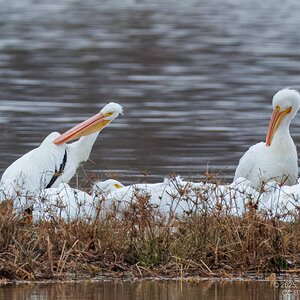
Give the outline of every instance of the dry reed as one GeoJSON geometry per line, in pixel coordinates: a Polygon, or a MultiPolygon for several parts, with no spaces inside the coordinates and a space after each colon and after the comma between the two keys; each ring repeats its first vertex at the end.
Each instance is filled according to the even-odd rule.
{"type": "MultiPolygon", "coordinates": [[[[216,206],[214,210],[207,211],[196,208],[183,215],[169,214],[161,214],[157,208],[149,202],[149,195],[137,195],[137,200],[129,204],[121,213],[111,210],[97,215],[93,221],[77,220],[68,223],[58,219],[33,223],[23,222],[15,218],[9,202],[2,203],[0,218],[0,279],[5,280],[69,279],[109,277],[134,278],[149,277],[183,277],[195,275],[202,276],[247,276],[247,274],[267,275],[274,272],[298,270],[300,263],[300,220],[294,217],[290,222],[284,222],[277,217],[270,217],[253,209],[238,217],[226,213],[226,209],[216,206]]],[[[200,201],[206,201],[205,196],[200,201]]]]}

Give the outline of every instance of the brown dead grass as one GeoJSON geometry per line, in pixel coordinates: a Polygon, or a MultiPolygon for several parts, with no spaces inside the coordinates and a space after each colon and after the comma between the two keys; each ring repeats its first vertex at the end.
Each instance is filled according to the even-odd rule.
{"type": "Polygon", "coordinates": [[[30,224],[16,219],[8,202],[2,205],[0,216],[0,279],[14,280],[61,279],[92,278],[101,276],[131,278],[150,277],[184,277],[193,275],[204,276],[225,276],[255,274],[259,275],[288,270],[298,270],[300,266],[300,222],[296,219],[292,222],[283,222],[276,218],[270,218],[253,210],[241,217],[230,216],[218,209],[209,213],[192,211],[186,216],[161,215],[155,207],[150,204],[148,195],[138,196],[138,201],[133,203],[120,215],[112,210],[105,214],[100,214],[92,223],[81,220],[66,223],[60,220],[30,224]]]}

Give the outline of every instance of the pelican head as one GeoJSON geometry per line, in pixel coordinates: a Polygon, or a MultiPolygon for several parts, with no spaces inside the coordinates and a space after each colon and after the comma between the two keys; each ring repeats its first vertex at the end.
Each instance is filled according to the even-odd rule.
{"type": "Polygon", "coordinates": [[[113,179],[109,179],[104,181],[99,181],[94,184],[94,189],[99,189],[101,191],[107,191],[111,192],[113,190],[122,188],[125,186],[122,183],[116,180],[113,179]]]}
{"type": "Polygon", "coordinates": [[[288,128],[291,121],[296,114],[300,106],[300,96],[298,91],[291,89],[286,88],[281,90],[274,95],[272,103],[273,107],[273,112],[269,124],[268,131],[266,139],[266,146],[270,146],[272,142],[274,135],[279,128],[288,128]]]}
{"type": "Polygon", "coordinates": [[[52,142],[57,145],[61,144],[72,140],[77,139],[83,136],[89,135],[96,132],[99,132],[112,121],[117,118],[120,113],[122,113],[122,106],[116,103],[112,102],[103,107],[103,108],[99,113],[83,122],[75,126],[61,135],[52,142]]]}

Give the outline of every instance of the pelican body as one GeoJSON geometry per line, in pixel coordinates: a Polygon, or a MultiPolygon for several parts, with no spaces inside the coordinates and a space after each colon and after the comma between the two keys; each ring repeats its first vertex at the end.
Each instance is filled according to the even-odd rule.
{"type": "Polygon", "coordinates": [[[20,195],[24,196],[31,195],[46,188],[56,187],[61,183],[68,183],[70,179],[74,176],[80,164],[88,159],[93,145],[100,131],[118,116],[122,112],[122,108],[119,104],[113,103],[109,103],[96,115],[77,125],[61,135],[57,132],[53,132],[46,137],[39,147],[35,148],[18,159],[7,168],[3,174],[0,182],[1,196],[1,200],[13,198],[20,195]],[[79,140],[71,144],[66,143],[70,141],[79,138],[79,140]]]}
{"type": "Polygon", "coordinates": [[[297,91],[290,89],[283,89],[275,94],[272,101],[273,111],[269,124],[266,140],[251,147],[242,157],[236,170],[234,180],[240,177],[246,178],[252,182],[253,187],[260,189],[266,183],[270,181],[274,181],[282,185],[292,185],[296,184],[298,176],[298,159],[297,150],[289,131],[289,127],[292,120],[295,116],[300,106],[300,96],[297,91]]]}

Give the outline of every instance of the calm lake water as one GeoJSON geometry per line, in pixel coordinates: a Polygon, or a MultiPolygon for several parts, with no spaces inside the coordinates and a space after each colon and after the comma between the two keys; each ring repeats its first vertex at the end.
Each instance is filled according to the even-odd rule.
{"type": "Polygon", "coordinates": [[[37,300],[54,300],[58,299],[87,300],[95,299],[116,300],[120,299],[127,300],[152,300],[156,299],[173,300],[199,300],[203,299],[208,300],[213,299],[234,300],[238,299],[249,300],[275,300],[279,299],[286,300],[290,300],[299,299],[300,289],[300,284],[292,284],[294,288],[274,288],[273,284],[269,282],[233,281],[202,281],[195,283],[189,283],[177,281],[143,281],[141,282],[110,282],[76,283],[44,284],[8,286],[0,287],[0,299],[37,300]]]}
{"type": "MultiPolygon", "coordinates": [[[[90,162],[85,165],[85,170],[89,175],[94,172],[103,178],[110,172],[116,173],[119,179],[125,183],[138,182],[148,173],[147,181],[157,181],[170,174],[176,173],[188,178],[197,178],[208,169],[219,173],[229,181],[233,178],[234,170],[242,153],[252,144],[264,140],[271,111],[271,98],[278,89],[288,86],[300,87],[300,59],[299,18],[300,2],[295,0],[280,1],[276,0],[255,1],[241,0],[187,0],[183,1],[169,0],[108,0],[65,0],[33,0],[11,1],[0,0],[0,161],[0,173],[17,158],[39,144],[46,135],[53,131],[62,132],[100,110],[107,101],[113,100],[123,105],[125,113],[101,133],[93,149],[90,162]]],[[[295,142],[300,145],[300,115],[292,123],[292,131],[295,142]]]]}

